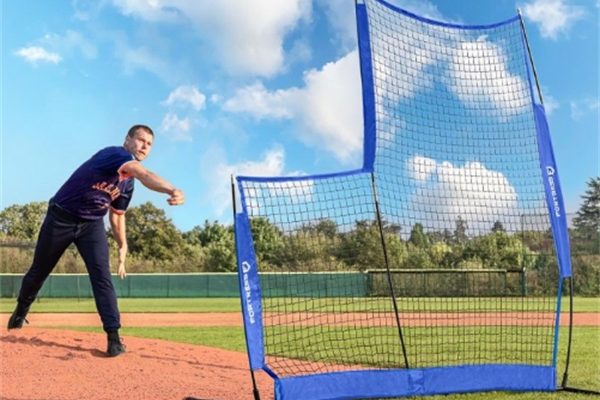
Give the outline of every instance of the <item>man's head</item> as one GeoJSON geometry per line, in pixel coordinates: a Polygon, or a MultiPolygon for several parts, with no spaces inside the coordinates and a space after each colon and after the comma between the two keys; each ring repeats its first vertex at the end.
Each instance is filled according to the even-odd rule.
{"type": "Polygon", "coordinates": [[[124,148],[134,156],[137,161],[142,161],[148,156],[152,147],[154,136],[152,129],[144,125],[134,125],[129,130],[125,139],[124,148]]]}

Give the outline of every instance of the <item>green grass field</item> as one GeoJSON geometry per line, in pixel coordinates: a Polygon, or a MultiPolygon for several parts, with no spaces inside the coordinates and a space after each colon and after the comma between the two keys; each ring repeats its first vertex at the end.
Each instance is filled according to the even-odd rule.
{"type": "MultiPolygon", "coordinates": [[[[240,312],[240,300],[236,298],[120,298],[119,305],[121,312],[127,312],[138,313],[143,312],[162,313],[185,312],[240,312]]],[[[335,309],[339,311],[341,306],[352,312],[369,311],[392,311],[392,306],[389,299],[372,298],[365,298],[360,302],[352,302],[350,298],[342,302],[337,298],[310,299],[306,298],[294,298],[285,309],[289,312],[304,311],[309,304],[310,309],[321,312],[329,312],[335,309]]],[[[413,299],[400,299],[400,306],[405,305],[405,310],[410,312],[410,305],[418,302],[424,312],[473,311],[483,311],[496,308],[493,303],[498,300],[491,299],[463,298],[459,299],[437,298],[425,298],[413,299]]],[[[40,298],[33,305],[31,311],[44,313],[57,312],[95,312],[95,304],[92,298],[78,299],[40,298]]],[[[574,302],[574,312],[600,312],[600,298],[575,297],[574,302]]],[[[542,298],[507,298],[502,310],[521,310],[523,301],[549,305],[553,305],[554,299],[542,298]]],[[[5,299],[0,299],[0,312],[7,313],[13,311],[15,304],[15,299],[5,299]]],[[[281,298],[268,299],[266,304],[272,307],[285,300],[281,298]]],[[[568,299],[563,299],[562,310],[568,310],[568,299]]]]}
{"type": "MultiPolygon", "coordinates": [[[[245,353],[245,342],[242,327],[217,327],[126,327],[122,329],[122,335],[158,339],[214,347],[245,353]]],[[[600,327],[575,327],[569,379],[569,385],[600,391],[600,327]]],[[[121,312],[239,312],[240,306],[239,299],[232,298],[172,299],[136,299],[127,298],[119,300],[121,312]]],[[[498,399],[533,400],[568,399],[579,400],[592,399],[588,395],[559,392],[555,393],[494,393],[483,393],[428,397],[432,399],[463,400],[487,400],[498,399]]],[[[32,312],[95,312],[95,307],[92,299],[42,299],[35,303],[32,312]]],[[[575,298],[575,312],[600,312],[600,298],[575,298]]],[[[559,384],[564,369],[566,329],[561,327],[561,341],[559,363],[559,384]]],[[[285,352],[288,356],[311,345],[296,339],[285,352]]],[[[0,312],[11,312],[14,306],[14,299],[0,299],[0,312]]],[[[329,327],[326,332],[314,332],[334,339],[342,328],[329,327]]],[[[102,333],[101,327],[73,327],[65,326],[61,329],[69,329],[102,333]]],[[[320,312],[330,308],[332,299],[315,300],[320,312]]],[[[430,305],[429,311],[438,311],[439,299],[432,299],[422,304],[430,305]]],[[[303,299],[300,299],[293,308],[303,309],[303,299]]],[[[444,351],[450,352],[443,359],[450,360],[453,349],[450,347],[444,351]]],[[[338,347],[332,354],[338,355],[344,351],[343,347],[338,347]]],[[[367,330],[372,328],[365,328],[364,337],[371,336],[367,330]]],[[[378,299],[370,299],[371,306],[377,303],[378,299]]],[[[455,304],[466,304],[466,309],[470,310],[469,303],[459,302],[455,304]]],[[[356,362],[364,361],[357,357],[356,362]]],[[[353,305],[352,311],[358,311],[353,305]]],[[[332,339],[329,343],[336,343],[332,339]]]]}

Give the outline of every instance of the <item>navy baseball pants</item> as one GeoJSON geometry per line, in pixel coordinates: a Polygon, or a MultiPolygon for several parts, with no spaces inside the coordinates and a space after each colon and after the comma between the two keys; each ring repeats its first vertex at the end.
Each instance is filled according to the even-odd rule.
{"type": "Polygon", "coordinates": [[[102,219],[90,221],[76,217],[51,202],[45,219],[40,230],[32,265],[23,279],[18,299],[19,307],[28,308],[33,302],[46,279],[54,268],[64,252],[71,243],[75,244],[85,263],[90,279],[97,309],[102,321],[104,330],[108,333],[120,329],[120,315],[118,310],[116,294],[112,283],[109,265],[109,255],[108,244],[104,224],[102,219]]]}

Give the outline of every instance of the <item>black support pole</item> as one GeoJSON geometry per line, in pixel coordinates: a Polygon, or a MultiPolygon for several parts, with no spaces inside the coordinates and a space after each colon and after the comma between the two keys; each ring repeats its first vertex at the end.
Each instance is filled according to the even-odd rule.
{"type": "Polygon", "coordinates": [[[518,14],[520,23],[521,29],[528,54],[534,77],[539,98],[542,105],[544,105],[544,103],[540,85],[538,76],[533,59],[532,53],[530,47],[527,34],[525,28],[524,22],[519,9],[517,9],[518,14]]]}
{"type": "Polygon", "coordinates": [[[380,207],[377,194],[374,173],[371,171],[371,177],[372,189],[375,205],[378,225],[383,253],[385,266],[387,271],[387,278],[391,296],[398,330],[399,337],[403,355],[405,366],[408,370],[409,365],[399,315],[398,307],[393,285],[389,263],[386,243],[384,235],[382,218],[381,217],[380,207]]]}

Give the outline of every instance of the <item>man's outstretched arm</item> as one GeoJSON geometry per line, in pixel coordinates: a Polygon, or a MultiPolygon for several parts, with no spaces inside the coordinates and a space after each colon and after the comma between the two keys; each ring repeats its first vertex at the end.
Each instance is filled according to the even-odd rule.
{"type": "Polygon", "coordinates": [[[170,183],[144,167],[137,161],[131,161],[123,165],[118,171],[121,175],[134,177],[140,181],[143,185],[152,190],[155,191],[168,194],[170,196],[167,202],[171,205],[179,205],[184,203],[184,193],[180,190],[176,188],[170,183]]]}
{"type": "Polygon", "coordinates": [[[109,219],[113,234],[115,240],[118,246],[119,252],[118,276],[122,279],[126,277],[126,271],[125,264],[126,256],[128,251],[128,247],[126,237],[125,213],[116,212],[111,209],[109,213],[109,219]]]}

